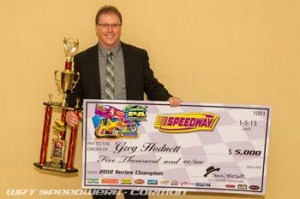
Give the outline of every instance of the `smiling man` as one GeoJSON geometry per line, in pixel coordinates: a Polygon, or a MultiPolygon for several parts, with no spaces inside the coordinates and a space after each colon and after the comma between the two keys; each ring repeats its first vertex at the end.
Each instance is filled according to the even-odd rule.
{"type": "MultiPolygon", "coordinates": [[[[148,55],[146,51],[120,41],[122,25],[122,16],[118,9],[113,6],[103,6],[97,13],[95,20],[95,28],[98,39],[98,43],[94,46],[78,54],[74,58],[74,71],[80,73],[80,79],[73,92],[68,93],[67,102],[69,106],[75,106],[77,97],[79,98],[82,106],[83,99],[98,99],[121,100],[144,100],[144,92],[148,100],[165,101],[169,101],[170,106],[178,106],[181,102],[180,98],[173,97],[163,85],[154,77],[154,73],[150,67],[148,55]]],[[[77,125],[82,116],[81,113],[78,118],[74,112],[68,111],[66,115],[66,121],[69,125],[73,126],[77,125]]],[[[145,195],[135,195],[125,194],[125,199],[134,198],[140,198],[138,199],[149,198],[145,195]]],[[[115,198],[115,196],[108,195],[106,196],[98,196],[94,195],[93,198],[115,198]]]]}
{"type": "MultiPolygon", "coordinates": [[[[75,106],[78,97],[82,105],[83,99],[100,99],[133,100],[144,100],[144,92],[148,100],[165,101],[169,101],[170,106],[177,106],[181,104],[181,99],[177,97],[173,97],[163,85],[156,79],[152,70],[150,67],[148,53],[144,50],[124,43],[120,41],[122,24],[122,16],[118,9],[113,6],[103,6],[97,13],[95,20],[96,35],[98,36],[98,43],[94,46],[78,54],[74,58],[74,71],[80,73],[80,79],[73,92],[68,94],[67,100],[69,106],[75,106]],[[113,71],[113,80],[107,80],[108,73],[113,71]],[[113,65],[113,68],[108,69],[107,64],[113,65]],[[111,90],[108,89],[109,86],[114,88],[111,90]]],[[[71,110],[66,115],[66,120],[69,125],[73,126],[77,125],[81,116],[78,118],[71,110]]]]}
{"type": "Polygon", "coordinates": [[[95,21],[96,27],[96,33],[98,37],[100,46],[105,47],[103,48],[111,49],[115,47],[120,44],[121,29],[122,23],[122,17],[120,13],[116,10],[115,10],[111,7],[108,6],[104,7],[97,13],[95,21]]]}

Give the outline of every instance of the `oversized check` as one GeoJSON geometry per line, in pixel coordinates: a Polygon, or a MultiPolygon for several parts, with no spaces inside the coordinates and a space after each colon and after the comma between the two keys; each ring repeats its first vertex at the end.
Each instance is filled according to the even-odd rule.
{"type": "Polygon", "coordinates": [[[161,190],[177,190],[201,192],[212,192],[250,194],[262,195],[265,193],[266,177],[271,108],[266,106],[251,105],[247,106],[237,105],[204,104],[184,103],[178,107],[170,107],[167,102],[138,101],[118,101],[84,100],[83,129],[83,188],[102,189],[161,190]]]}

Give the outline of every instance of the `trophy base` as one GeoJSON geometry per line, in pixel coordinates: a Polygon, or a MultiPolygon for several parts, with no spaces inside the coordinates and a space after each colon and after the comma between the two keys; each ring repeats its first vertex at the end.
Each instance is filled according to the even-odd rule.
{"type": "Polygon", "coordinates": [[[61,167],[53,167],[51,162],[46,162],[46,164],[45,165],[41,165],[41,164],[37,162],[33,164],[35,165],[33,166],[35,166],[40,169],[53,171],[65,173],[74,173],[78,172],[78,169],[75,168],[67,169],[65,162],[61,167]]]}

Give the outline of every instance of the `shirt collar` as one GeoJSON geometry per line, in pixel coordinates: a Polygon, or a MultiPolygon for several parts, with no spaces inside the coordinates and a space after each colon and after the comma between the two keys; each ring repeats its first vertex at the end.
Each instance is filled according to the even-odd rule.
{"type": "Polygon", "coordinates": [[[106,57],[108,51],[114,52],[113,53],[113,57],[119,56],[118,55],[121,49],[121,43],[118,44],[118,45],[111,49],[110,50],[101,46],[102,45],[98,44],[98,52],[100,52],[103,57],[106,57]]]}

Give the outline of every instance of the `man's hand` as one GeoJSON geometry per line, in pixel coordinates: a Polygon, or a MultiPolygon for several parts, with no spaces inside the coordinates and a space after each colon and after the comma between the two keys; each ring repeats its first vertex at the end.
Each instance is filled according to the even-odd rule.
{"type": "Polygon", "coordinates": [[[83,113],[79,112],[79,117],[73,112],[75,111],[67,111],[66,116],[66,120],[67,124],[68,124],[73,127],[74,127],[79,124],[79,120],[82,119],[82,114],[83,113]]]}
{"type": "Polygon", "coordinates": [[[170,97],[168,100],[170,104],[171,107],[176,107],[180,105],[182,101],[180,98],[176,97],[170,97]]]}

